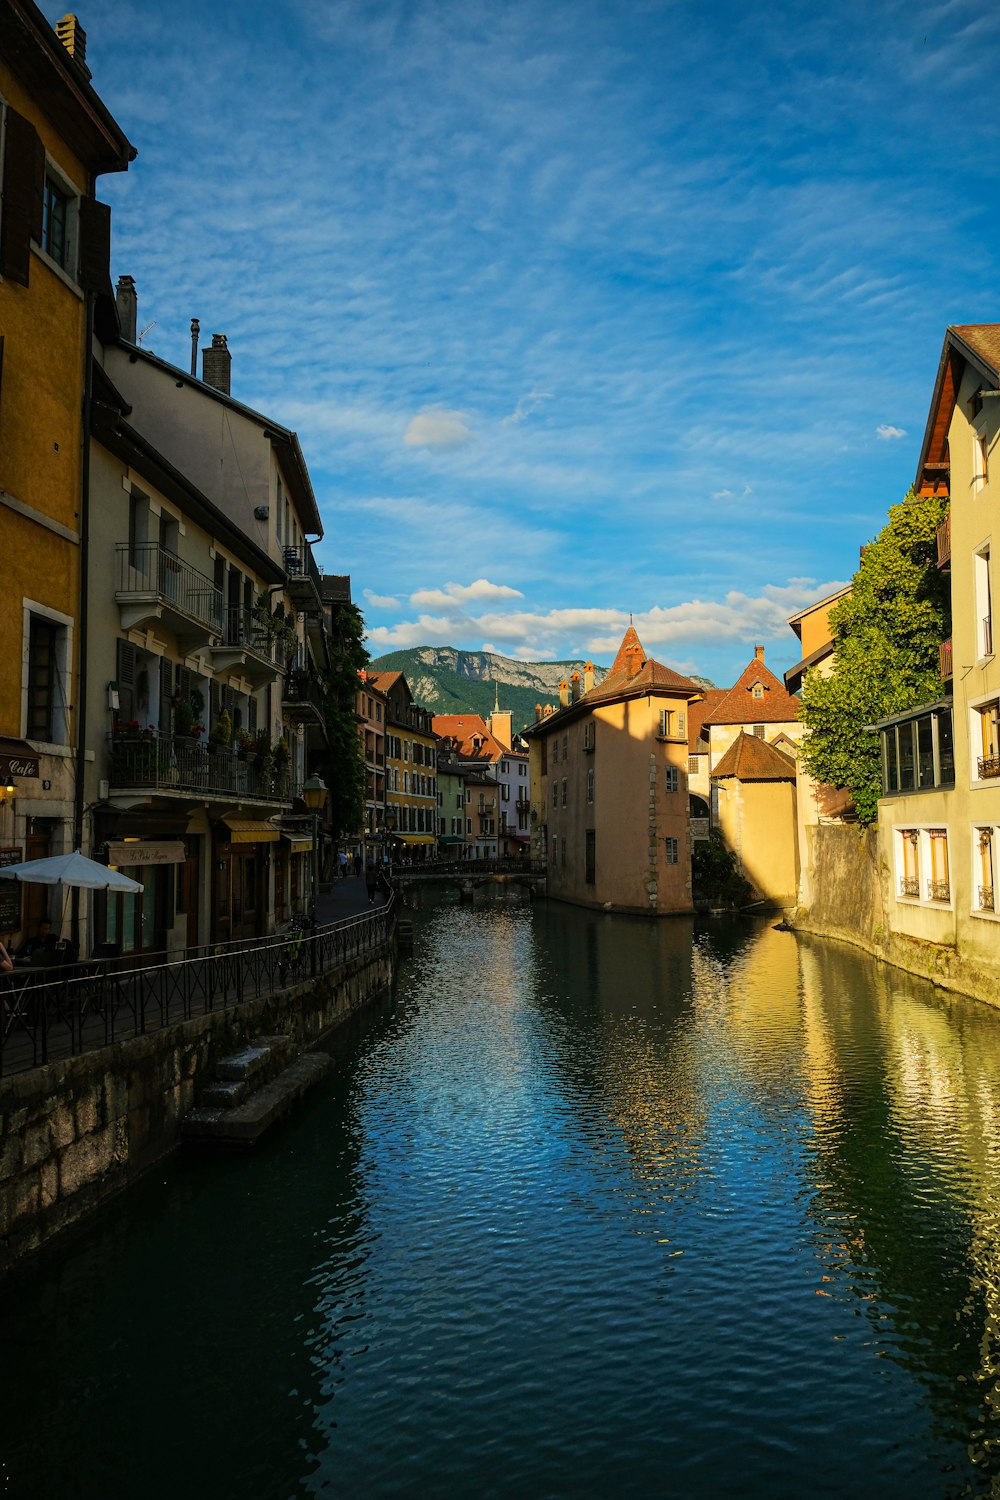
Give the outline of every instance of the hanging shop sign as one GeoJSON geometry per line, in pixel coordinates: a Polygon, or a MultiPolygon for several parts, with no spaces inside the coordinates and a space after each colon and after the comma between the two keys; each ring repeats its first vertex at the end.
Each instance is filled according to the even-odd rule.
{"type": "Polygon", "coordinates": [[[9,783],[19,778],[37,778],[39,773],[39,756],[26,741],[0,738],[0,782],[9,783]]]}
{"type": "Polygon", "coordinates": [[[129,866],[151,866],[184,863],[187,851],[182,841],[146,841],[138,842],[108,841],[108,863],[116,867],[129,866]]]}

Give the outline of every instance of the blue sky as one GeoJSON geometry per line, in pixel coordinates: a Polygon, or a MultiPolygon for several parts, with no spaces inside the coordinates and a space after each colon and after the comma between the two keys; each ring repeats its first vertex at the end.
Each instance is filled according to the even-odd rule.
{"type": "Polygon", "coordinates": [[[1000,7],[945,3],[717,4],[595,0],[288,0],[141,5],[130,0],[90,0],[81,13],[95,85],[140,151],[127,177],[103,179],[101,194],[114,205],[113,274],[135,276],[145,346],[187,367],[192,317],[230,339],[234,395],[298,430],[326,525],[316,554],[327,571],[350,573],[374,654],[406,644],[450,644],[539,660],[581,655],[609,663],[631,613],[649,655],[727,683],[762,641],[776,671],[798,658],[786,616],[841,585],[912,479],[946,324],[1000,320],[1000,121],[993,104],[1000,52],[1000,7]]]}

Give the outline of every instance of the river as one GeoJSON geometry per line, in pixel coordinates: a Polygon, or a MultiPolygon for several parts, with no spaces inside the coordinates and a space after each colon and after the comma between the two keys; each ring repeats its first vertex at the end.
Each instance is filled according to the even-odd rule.
{"type": "Polygon", "coordinates": [[[415,956],[403,964],[395,998],[339,1045],[336,1074],[250,1154],[171,1161],[109,1210],[101,1224],[10,1287],[0,1319],[3,1360],[2,1494],[20,1497],[416,1497],[805,1496],[952,1497],[1000,1493],[1000,1225],[1000,1015],[834,946],[751,923],[644,922],[556,905],[463,907],[443,895],[417,909],[415,956]]]}

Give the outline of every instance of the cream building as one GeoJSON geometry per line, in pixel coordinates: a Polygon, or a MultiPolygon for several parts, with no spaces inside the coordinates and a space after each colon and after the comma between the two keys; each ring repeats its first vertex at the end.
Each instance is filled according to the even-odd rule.
{"type": "Polygon", "coordinates": [[[914,486],[917,495],[949,495],[951,511],[938,536],[938,563],[951,569],[952,639],[941,644],[942,678],[952,683],[952,695],[880,723],[884,795],[879,805],[879,848],[885,888],[885,916],[889,933],[940,946],[966,966],[988,971],[1000,967],[1000,913],[996,894],[1000,853],[1000,665],[995,654],[992,612],[992,527],[1000,516],[1000,324],[950,327],[946,333],[914,486]]]}

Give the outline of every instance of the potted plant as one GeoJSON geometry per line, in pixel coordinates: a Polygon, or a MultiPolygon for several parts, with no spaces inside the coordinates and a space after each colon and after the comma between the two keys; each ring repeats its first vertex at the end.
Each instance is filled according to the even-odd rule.
{"type": "Polygon", "coordinates": [[[223,709],[212,728],[209,737],[211,747],[215,752],[230,749],[233,735],[233,725],[228,710],[223,709]]]}
{"type": "Polygon", "coordinates": [[[240,727],[236,732],[236,744],[238,756],[244,760],[250,760],[256,753],[256,738],[247,729],[240,727]]]}
{"type": "Polygon", "coordinates": [[[179,697],[174,702],[174,734],[185,739],[191,737],[192,731],[195,721],[195,714],[189,698],[179,697]]]}

